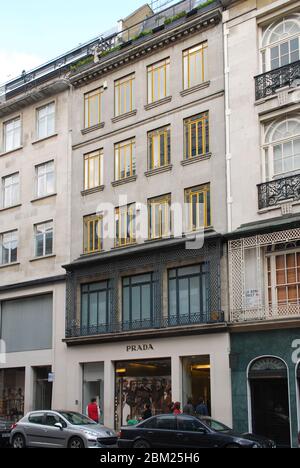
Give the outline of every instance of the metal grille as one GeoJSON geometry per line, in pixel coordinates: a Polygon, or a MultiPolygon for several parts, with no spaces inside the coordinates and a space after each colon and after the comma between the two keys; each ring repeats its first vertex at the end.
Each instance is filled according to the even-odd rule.
{"type": "Polygon", "coordinates": [[[272,181],[258,185],[258,189],[259,209],[262,209],[278,205],[281,202],[292,201],[296,201],[300,200],[300,175],[295,175],[293,176],[284,178],[272,181]]]}
{"type": "Polygon", "coordinates": [[[225,321],[221,308],[221,289],[220,264],[222,251],[220,238],[206,242],[202,250],[187,250],[183,248],[166,247],[164,251],[158,251],[147,254],[136,254],[123,258],[115,259],[111,262],[103,261],[88,267],[68,271],[67,276],[66,332],[66,338],[84,336],[101,335],[139,330],[167,328],[205,323],[213,323],[225,321]],[[168,268],[181,264],[203,262],[209,265],[210,276],[208,292],[209,315],[204,317],[201,313],[177,317],[164,316],[163,309],[164,285],[164,275],[168,268]],[[152,270],[155,282],[154,297],[154,313],[153,320],[122,322],[121,312],[119,308],[121,290],[120,277],[134,273],[152,270]],[[80,302],[78,298],[81,283],[94,282],[98,277],[110,279],[112,292],[111,296],[110,323],[92,327],[81,327],[81,319],[80,302]]]}
{"type": "Polygon", "coordinates": [[[275,94],[277,90],[284,87],[293,85],[297,86],[300,79],[300,61],[298,61],[293,63],[260,75],[255,78],[256,94],[256,100],[259,100],[275,94]]]}

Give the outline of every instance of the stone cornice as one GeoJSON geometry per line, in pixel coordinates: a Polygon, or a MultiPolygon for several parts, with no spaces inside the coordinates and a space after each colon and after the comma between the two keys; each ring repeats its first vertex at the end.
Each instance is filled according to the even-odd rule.
{"type": "Polygon", "coordinates": [[[189,19],[185,18],[183,23],[177,24],[178,26],[170,28],[166,27],[162,32],[151,36],[135,46],[130,45],[130,48],[114,52],[99,63],[86,67],[77,73],[71,74],[69,78],[71,83],[74,87],[81,87],[117,69],[139,60],[143,57],[150,55],[177,42],[181,41],[192,35],[194,35],[220,23],[222,18],[222,14],[219,8],[204,14],[201,12],[195,17],[189,19]]]}

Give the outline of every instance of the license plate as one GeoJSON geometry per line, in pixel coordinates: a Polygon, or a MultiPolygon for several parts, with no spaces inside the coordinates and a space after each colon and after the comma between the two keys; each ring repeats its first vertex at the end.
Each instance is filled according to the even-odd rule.
{"type": "Polygon", "coordinates": [[[3,435],[2,433],[2,438],[9,438],[10,436],[10,434],[8,433],[4,433],[3,435]]]}

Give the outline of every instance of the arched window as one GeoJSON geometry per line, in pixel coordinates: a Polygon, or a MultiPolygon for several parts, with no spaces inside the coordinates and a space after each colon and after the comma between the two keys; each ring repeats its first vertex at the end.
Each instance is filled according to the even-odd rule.
{"type": "Polygon", "coordinates": [[[263,72],[279,68],[299,60],[300,56],[299,51],[300,47],[300,14],[294,14],[273,23],[264,31],[262,41],[262,52],[263,72]]]}
{"type": "Polygon", "coordinates": [[[284,177],[292,172],[300,170],[300,116],[295,116],[287,119],[274,122],[266,128],[265,137],[264,152],[266,171],[265,179],[270,180],[274,177],[284,177]]]}

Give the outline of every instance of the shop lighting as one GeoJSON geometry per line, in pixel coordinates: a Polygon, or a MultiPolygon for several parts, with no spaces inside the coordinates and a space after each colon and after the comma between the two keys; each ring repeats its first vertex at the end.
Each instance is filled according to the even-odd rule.
{"type": "Polygon", "coordinates": [[[195,365],[191,366],[192,370],[210,370],[211,368],[210,364],[206,364],[208,365],[195,365]]]}
{"type": "Polygon", "coordinates": [[[119,374],[123,374],[127,372],[127,369],[125,368],[120,368],[122,369],[117,369],[116,373],[117,372],[119,374]]]}

